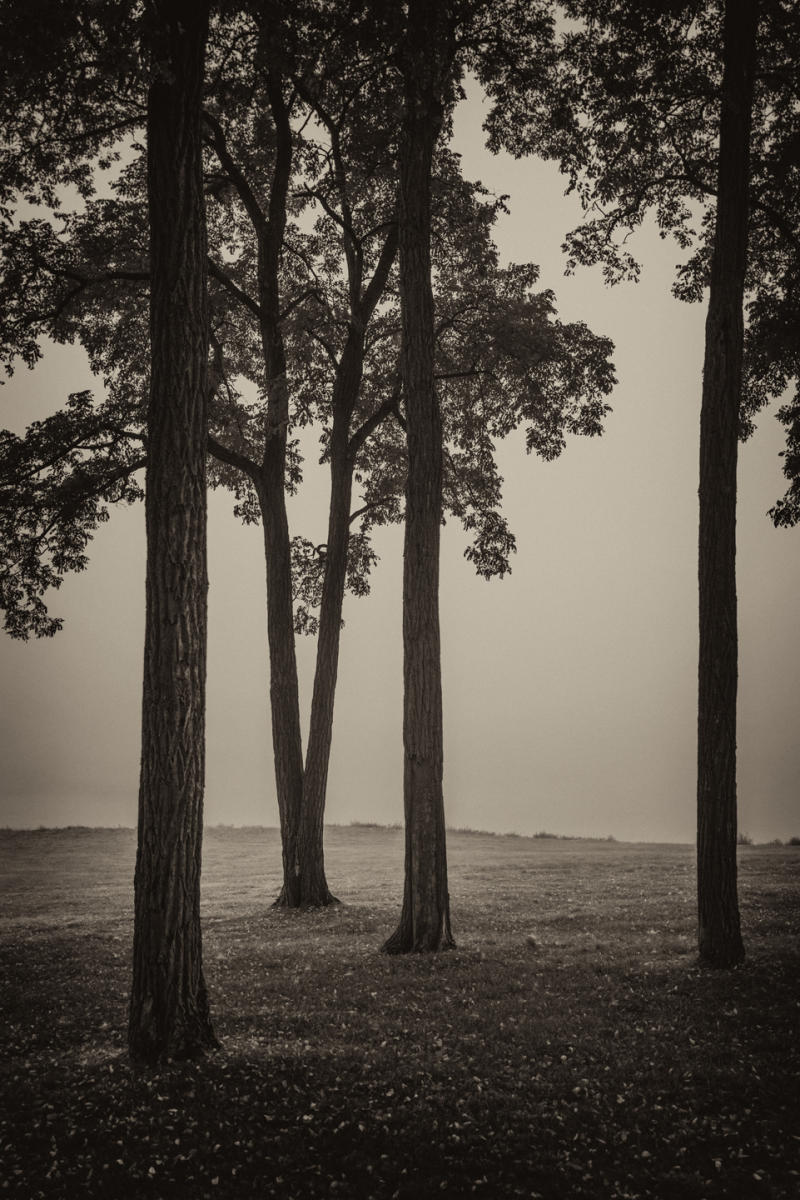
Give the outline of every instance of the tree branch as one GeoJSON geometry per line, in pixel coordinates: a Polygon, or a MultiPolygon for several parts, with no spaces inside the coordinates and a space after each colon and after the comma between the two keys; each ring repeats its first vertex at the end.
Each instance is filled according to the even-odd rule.
{"type": "Polygon", "coordinates": [[[262,310],[258,303],[254,300],[227,275],[209,256],[207,260],[209,273],[215,279],[242,305],[260,322],[262,315],[262,310]]]}
{"type": "Polygon", "coordinates": [[[392,393],[359,427],[350,437],[348,445],[348,457],[353,460],[369,436],[387,417],[396,412],[399,398],[399,386],[392,393]]]}
{"type": "Polygon", "coordinates": [[[307,325],[306,332],[322,346],[334,367],[338,368],[339,364],[339,360],[335,352],[327,339],[323,337],[320,333],[307,325]]]}
{"type": "Polygon", "coordinates": [[[210,454],[220,462],[240,470],[256,483],[259,473],[257,464],[245,455],[231,449],[209,434],[207,438],[207,447],[210,454]]]}
{"type": "Polygon", "coordinates": [[[343,246],[347,265],[351,310],[355,310],[360,301],[361,284],[363,269],[363,250],[354,228],[348,193],[347,178],[342,159],[340,136],[340,128],[335,119],[305,85],[302,80],[296,80],[295,85],[300,96],[316,113],[329,134],[333,169],[332,173],[342,215],[338,215],[318,191],[315,196],[329,216],[340,225],[345,235],[343,246]]]}
{"type": "Polygon", "coordinates": [[[305,300],[311,297],[315,298],[320,303],[324,303],[321,299],[319,291],[315,286],[307,289],[288,303],[288,305],[281,311],[279,319],[282,321],[299,305],[305,300]]]}
{"type": "Polygon", "coordinates": [[[389,275],[396,256],[398,244],[398,226],[395,219],[391,224],[372,277],[366,289],[359,305],[359,316],[364,325],[368,323],[378,301],[384,292],[389,275]]]}
{"type": "Polygon", "coordinates": [[[243,172],[231,155],[224,132],[218,120],[209,111],[203,110],[203,120],[211,133],[208,143],[212,146],[222,167],[235,188],[247,212],[258,235],[266,231],[267,219],[243,172]]]}
{"type": "Polygon", "coordinates": [[[275,290],[275,306],[277,309],[277,283],[280,252],[282,247],[286,221],[286,209],[292,159],[292,137],[288,110],[283,97],[281,81],[270,63],[267,78],[267,92],[276,132],[276,155],[270,191],[268,220],[264,235],[264,245],[265,265],[270,284],[275,290]]]}
{"type": "Polygon", "coordinates": [[[392,503],[395,499],[395,495],[388,495],[367,503],[355,511],[350,515],[349,522],[350,525],[360,517],[366,513],[375,509],[392,503]]]}

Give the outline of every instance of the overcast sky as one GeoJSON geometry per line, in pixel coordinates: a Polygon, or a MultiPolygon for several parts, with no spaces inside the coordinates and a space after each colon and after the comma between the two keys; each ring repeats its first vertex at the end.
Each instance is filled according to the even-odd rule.
{"type": "MultiPolygon", "coordinates": [[[[697,468],[704,308],[677,303],[668,293],[680,251],[650,231],[635,242],[644,265],[641,283],[608,289],[594,270],[564,279],[560,242],[580,216],[554,167],[493,157],[483,149],[480,102],[475,97],[458,112],[455,141],[468,175],[511,197],[511,215],[500,219],[497,236],[503,259],[540,264],[542,286],[555,289],[561,319],[581,319],[613,340],[619,382],[603,439],[573,439],[554,464],[527,457],[520,437],[500,448],[506,508],[518,545],[511,576],[491,583],[478,578],[463,557],[465,537],[454,523],[443,530],[441,603],[445,724],[445,796],[448,824],[503,832],[608,835],[627,840],[693,841],[695,818],[697,468]]],[[[3,704],[0,734],[0,826],[136,824],[144,600],[144,513],[140,506],[116,511],[92,544],[88,571],[67,580],[51,606],[66,622],[56,638],[24,644],[0,638],[3,704]]],[[[740,455],[738,587],[740,606],[739,787],[740,828],[758,840],[800,835],[800,634],[800,531],[774,530],[765,513],[784,489],[779,460],[783,432],[771,412],[740,455]]],[[[277,825],[268,712],[264,566],[260,528],[242,528],[231,514],[231,500],[220,492],[210,497],[207,823],[277,825]]],[[[329,823],[402,821],[401,529],[381,533],[371,597],[346,601],[327,813],[329,823]]],[[[57,346],[31,374],[21,367],[0,395],[2,424],[21,434],[29,422],[59,407],[67,393],[92,384],[79,353],[57,346]]],[[[325,541],[327,482],[309,443],[307,484],[290,508],[291,531],[325,541]]],[[[301,684],[306,721],[312,681],[314,643],[300,638],[301,684]]]]}

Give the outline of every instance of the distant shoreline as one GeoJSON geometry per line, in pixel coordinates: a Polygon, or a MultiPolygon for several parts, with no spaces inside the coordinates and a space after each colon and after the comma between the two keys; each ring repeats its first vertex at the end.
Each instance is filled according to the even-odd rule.
{"type": "MultiPolygon", "coordinates": [[[[612,836],[559,834],[541,831],[530,835],[512,831],[494,831],[467,827],[449,826],[447,830],[448,836],[478,837],[536,842],[562,842],[581,843],[585,842],[623,846],[658,845],[693,846],[692,842],[682,841],[667,842],[655,840],[644,840],[630,841],[612,836]]],[[[125,833],[135,835],[136,827],[125,825],[106,826],[101,825],[6,826],[0,826],[0,836],[4,837],[27,834],[68,833],[86,835],[102,833],[125,833]]],[[[325,831],[402,833],[404,827],[398,823],[385,824],[369,822],[355,821],[345,824],[337,823],[325,824],[325,831]]],[[[274,834],[277,838],[280,832],[278,826],[250,825],[236,825],[224,823],[204,825],[204,834],[233,835],[243,833],[274,834]]]]}
{"type": "MultiPolygon", "coordinates": [[[[694,841],[668,841],[653,839],[628,840],[610,835],[604,836],[587,834],[573,835],[539,831],[533,834],[523,834],[513,831],[494,831],[467,827],[447,826],[448,837],[475,837],[533,842],[586,843],[622,846],[682,846],[694,848],[694,841]]],[[[68,833],[83,835],[102,833],[126,833],[134,836],[137,829],[133,826],[122,825],[110,826],[97,825],[33,826],[16,826],[0,825],[0,838],[25,834],[68,833]]],[[[398,823],[383,824],[375,822],[354,821],[345,824],[333,823],[324,825],[326,832],[377,832],[402,834],[403,826],[398,823]]],[[[279,827],[274,826],[216,823],[204,825],[204,834],[238,835],[242,833],[280,835],[279,827]]],[[[782,839],[776,838],[765,841],[757,841],[744,835],[738,844],[740,848],[800,847],[800,838],[794,837],[782,839]]]]}

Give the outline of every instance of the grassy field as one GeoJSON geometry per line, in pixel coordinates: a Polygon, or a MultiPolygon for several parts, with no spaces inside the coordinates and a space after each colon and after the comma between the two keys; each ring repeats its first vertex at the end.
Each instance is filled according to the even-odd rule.
{"type": "Polygon", "coordinates": [[[455,831],[448,839],[455,950],[439,956],[388,958],[377,951],[399,916],[402,831],[353,826],[328,830],[328,879],[344,904],[320,913],[290,914],[269,908],[279,884],[279,842],[275,830],[207,830],[204,861],[205,965],[220,1049],[202,1062],[148,1073],[131,1068],[124,1055],[136,835],[127,830],[0,832],[3,1083],[0,1191],[23,1197],[143,1197],[340,1198],[462,1196],[672,1200],[789,1198],[800,1196],[800,847],[741,847],[740,892],[748,961],[734,972],[703,972],[695,966],[693,851],[688,847],[517,838],[455,831]]]}

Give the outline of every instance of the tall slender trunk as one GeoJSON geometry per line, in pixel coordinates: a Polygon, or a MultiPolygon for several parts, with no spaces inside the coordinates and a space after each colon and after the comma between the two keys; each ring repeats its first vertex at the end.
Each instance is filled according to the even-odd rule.
{"type": "Polygon", "coordinates": [[[263,524],[267,586],[267,623],[270,675],[270,703],[275,774],[281,833],[283,865],[283,887],[276,903],[290,907],[301,905],[302,877],[300,850],[303,779],[302,741],[294,627],[290,542],[285,497],[286,421],[284,413],[289,414],[285,370],[275,369],[276,363],[268,359],[271,395],[268,434],[261,470],[257,485],[263,524]]]}
{"type": "Polygon", "coordinates": [[[200,120],[208,5],[179,0],[157,0],[149,6],[153,75],[148,97],[147,131],[151,264],[151,376],[146,487],[147,564],[144,675],[132,986],[129,1017],[129,1047],[132,1058],[149,1062],[196,1055],[215,1043],[202,967],[200,885],[204,767],[207,594],[206,537],[206,392],[209,330],[206,291],[206,244],[200,120]]]}
{"type": "Polygon", "coordinates": [[[305,904],[324,905],[334,901],[326,881],[324,867],[323,829],[340,645],[342,612],[347,572],[352,475],[352,467],[349,459],[347,418],[334,416],[331,451],[331,488],[325,569],[321,602],[309,736],[305,767],[302,829],[305,904]]]}
{"type": "Polygon", "coordinates": [[[263,522],[267,586],[267,618],[270,671],[270,700],[276,787],[281,828],[283,864],[283,886],[276,904],[294,907],[299,905],[301,875],[299,841],[303,794],[303,762],[295,643],[290,542],[285,494],[289,396],[286,360],[280,313],[280,265],[286,221],[286,208],[293,161],[292,134],[288,107],[284,99],[282,72],[273,60],[268,24],[263,25],[260,34],[260,50],[267,75],[267,87],[276,136],[275,159],[266,220],[260,210],[255,218],[258,232],[258,280],[262,349],[266,374],[267,414],[263,460],[255,481],[263,522]]]}
{"type": "Polygon", "coordinates": [[[408,447],[403,594],[404,699],[404,806],[406,827],[404,897],[399,926],[383,947],[386,952],[435,951],[453,944],[450,922],[443,793],[443,744],[439,610],[439,549],[442,503],[442,428],[434,380],[434,319],[430,254],[431,216],[430,211],[432,158],[443,115],[443,91],[451,54],[447,4],[439,0],[410,0],[404,73],[406,109],[400,150],[398,211],[402,343],[401,362],[406,411],[408,447]]]}
{"type": "Polygon", "coordinates": [[[716,224],[706,331],[700,442],[699,615],[698,773],[697,794],[698,934],[700,962],[725,968],[744,960],[737,895],[736,726],[738,659],[736,579],[736,521],[737,467],[743,343],[743,297],[747,253],[749,154],[757,16],[754,0],[727,0],[724,19],[724,72],[722,90],[716,224]]]}
{"type": "Polygon", "coordinates": [[[343,605],[347,574],[353,466],[349,443],[350,421],[360,389],[363,367],[364,340],[363,331],[351,329],[337,372],[332,400],[333,418],[330,452],[330,471],[331,485],[328,530],[308,746],[305,767],[303,813],[303,852],[306,904],[323,905],[334,901],[325,879],[323,829],[337,680],[343,605]]]}

